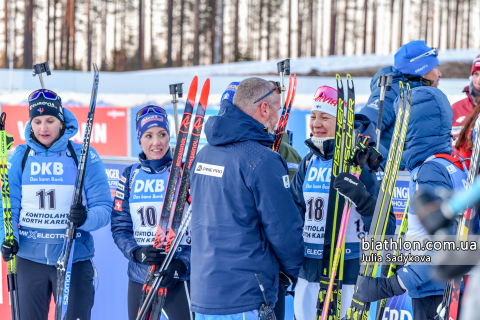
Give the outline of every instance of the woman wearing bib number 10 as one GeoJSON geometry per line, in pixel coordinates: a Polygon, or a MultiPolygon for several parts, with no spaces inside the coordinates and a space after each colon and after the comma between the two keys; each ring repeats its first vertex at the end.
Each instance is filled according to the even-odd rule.
{"type": "MultiPolygon", "coordinates": [[[[310,151],[300,164],[291,184],[291,191],[298,208],[304,215],[304,229],[310,232],[304,232],[305,250],[305,257],[295,289],[294,307],[296,320],[308,320],[315,319],[323,255],[330,256],[330,243],[324,244],[325,227],[328,214],[334,214],[327,211],[328,205],[328,196],[331,180],[331,171],[335,145],[335,135],[337,108],[337,90],[328,86],[322,86],[316,90],[310,121],[311,137],[305,141],[310,151]]],[[[366,235],[371,222],[376,200],[371,194],[377,195],[380,185],[375,173],[371,173],[365,165],[359,180],[348,173],[349,181],[353,181],[358,184],[353,188],[344,183],[334,184],[338,191],[353,201],[355,205],[352,210],[348,224],[346,234],[345,256],[342,291],[342,306],[341,317],[343,318],[351,302],[354,286],[359,272],[360,238],[366,235]]],[[[365,116],[356,114],[355,119],[355,135],[361,134],[375,138],[375,127],[365,116]]],[[[395,216],[391,214],[387,234],[393,234],[395,223],[395,216]]],[[[346,174],[340,174],[335,181],[343,180],[346,174]]],[[[338,210],[342,214],[343,208],[338,210]]]]}
{"type": "MultiPolygon", "coordinates": [[[[165,260],[165,251],[153,247],[155,235],[160,218],[172,160],[172,155],[169,147],[170,131],[166,110],[154,105],[148,105],[140,110],[136,116],[136,124],[137,138],[142,150],[139,155],[140,162],[127,167],[123,172],[118,185],[111,215],[111,229],[114,240],[118,247],[129,261],[128,270],[128,312],[130,320],[135,319],[139,310],[142,288],[150,265],[159,265],[165,260]]],[[[164,309],[169,319],[174,320],[190,319],[189,305],[186,284],[177,282],[188,280],[187,273],[190,257],[190,238],[187,233],[169,267],[161,274],[165,277],[160,286],[168,288],[164,309]]]]}
{"type": "MultiPolygon", "coordinates": [[[[47,319],[52,293],[56,293],[56,264],[62,250],[63,238],[68,220],[76,223],[78,227],[74,250],[72,272],[67,319],[90,319],[94,300],[94,268],[90,260],[94,255],[94,247],[93,238],[90,233],[107,225],[110,217],[111,197],[104,166],[95,150],[90,146],[85,175],[82,205],[71,205],[77,172],[77,165],[82,145],[69,140],[78,132],[78,123],[71,111],[62,107],[60,96],[49,90],[41,89],[31,93],[28,100],[30,122],[26,124],[25,133],[26,145],[19,145],[9,161],[9,174],[13,227],[15,240],[13,247],[3,242],[2,253],[4,261],[10,260],[13,255],[17,254],[17,266],[19,301],[21,319],[47,319]]],[[[0,236],[4,236],[3,222],[0,222],[0,236]]]]}

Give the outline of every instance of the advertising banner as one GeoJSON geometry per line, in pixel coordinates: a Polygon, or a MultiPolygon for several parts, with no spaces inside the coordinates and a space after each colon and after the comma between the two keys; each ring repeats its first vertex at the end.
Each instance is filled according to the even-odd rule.
{"type": "MultiPolygon", "coordinates": [[[[91,146],[102,156],[127,156],[128,152],[127,139],[127,113],[128,109],[116,107],[96,107],[94,121],[91,139],[91,146]]],[[[25,144],[25,127],[29,120],[28,106],[24,106],[2,105],[2,111],[7,113],[6,124],[6,131],[13,136],[15,141],[14,146],[15,147],[21,144],[25,144]]],[[[88,111],[88,107],[74,107],[66,106],[75,116],[80,125],[77,134],[73,137],[73,141],[79,143],[83,143],[88,111]]]]}

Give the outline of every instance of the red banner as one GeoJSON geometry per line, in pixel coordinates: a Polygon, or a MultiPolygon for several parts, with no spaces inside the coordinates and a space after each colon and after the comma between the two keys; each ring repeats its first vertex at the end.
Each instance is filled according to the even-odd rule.
{"type": "MultiPolygon", "coordinates": [[[[96,107],[94,121],[90,145],[102,156],[128,156],[127,143],[127,109],[115,107],[96,107]]],[[[2,105],[2,111],[7,113],[6,124],[6,131],[13,136],[15,141],[14,147],[25,143],[25,127],[29,119],[28,106],[20,106],[2,105]]],[[[74,136],[72,140],[78,143],[82,143],[84,135],[88,111],[88,107],[67,107],[75,116],[80,125],[78,133],[74,136]]]]}

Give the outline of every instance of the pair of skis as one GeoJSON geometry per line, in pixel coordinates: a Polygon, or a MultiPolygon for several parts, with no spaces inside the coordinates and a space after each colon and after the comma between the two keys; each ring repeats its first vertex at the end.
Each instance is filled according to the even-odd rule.
{"type": "MultiPolygon", "coordinates": [[[[340,319],[341,301],[343,274],[344,242],[339,233],[346,231],[346,224],[344,219],[338,219],[339,208],[343,208],[345,204],[345,197],[340,197],[339,192],[333,188],[333,181],[340,173],[347,172],[347,161],[350,160],[352,151],[354,131],[354,118],[355,96],[353,82],[351,76],[347,74],[348,98],[348,105],[346,118],[343,106],[345,105],[343,83],[340,76],[336,74],[337,90],[337,113],[335,135],[335,147],[332,168],[328,203],[325,239],[330,238],[330,255],[327,257],[324,252],[322,260],[322,274],[320,282],[320,288],[317,301],[317,307],[316,319],[319,320],[327,317],[335,317],[340,319]],[[336,251],[333,249],[335,244],[339,244],[336,251]],[[330,302],[335,306],[330,308],[330,302]],[[346,125],[344,128],[344,121],[346,119],[346,125]]],[[[346,205],[343,218],[349,217],[351,206],[346,205]]]]}
{"type": "MultiPolygon", "coordinates": [[[[442,303],[438,306],[437,311],[440,320],[445,319],[445,315],[448,315],[447,320],[457,320],[459,316],[459,306],[460,292],[462,280],[462,277],[458,277],[447,282],[442,303]]],[[[466,189],[469,190],[478,174],[478,170],[480,162],[480,139],[478,136],[474,144],[470,161],[470,166],[468,174],[466,189]]],[[[470,207],[466,207],[462,216],[457,231],[457,243],[461,241],[466,241],[471,227],[472,220],[476,212],[470,207]]],[[[475,130],[480,133],[480,121],[477,121],[475,125],[475,130]]]]}
{"type": "MultiPolygon", "coordinates": [[[[5,241],[12,245],[14,244],[12,215],[9,186],[7,160],[7,151],[11,149],[14,141],[12,136],[6,133],[5,128],[6,113],[4,111],[0,118],[0,160],[1,158],[0,167],[1,193],[3,208],[3,215],[5,234],[5,241]]],[[[7,264],[8,271],[7,278],[8,288],[10,300],[12,320],[19,320],[20,316],[17,281],[16,266],[16,257],[15,254],[7,264]]]]}
{"type": "Polygon", "coordinates": [[[198,79],[195,75],[190,87],[177,140],[164,199],[161,215],[154,242],[154,247],[160,249],[164,249],[170,259],[167,258],[161,266],[152,266],[148,273],[142,290],[141,301],[141,306],[136,320],[151,319],[159,319],[165,298],[167,290],[159,287],[162,279],[158,274],[167,268],[172,260],[180,241],[179,232],[181,226],[183,213],[187,196],[189,185],[189,176],[192,164],[197,151],[207,105],[210,88],[210,79],[206,80],[202,90],[194,122],[190,141],[188,147],[185,164],[182,172],[182,161],[187,143],[187,139],[192,117],[198,85],[198,79]],[[175,201],[176,202],[172,218],[170,219],[172,208],[175,201]],[[180,179],[180,184],[177,191],[178,180],[180,179]]]}
{"type": "MultiPolygon", "coordinates": [[[[408,82],[405,89],[403,83],[399,82],[400,92],[400,102],[388,156],[385,170],[374,213],[367,240],[368,242],[373,238],[377,240],[383,241],[388,221],[395,186],[403,152],[410,115],[411,107],[411,91],[408,82]]],[[[352,319],[357,320],[364,319],[368,319],[370,307],[370,303],[353,299],[350,307],[347,311],[346,319],[352,319]]],[[[379,262],[368,262],[361,265],[360,271],[360,275],[375,277],[379,266],[379,262]]],[[[381,255],[381,251],[375,251],[372,249],[367,253],[368,257],[374,254],[381,255]]],[[[355,286],[355,292],[359,288],[355,286]]]]}
{"type": "MultiPolygon", "coordinates": [[[[66,318],[70,288],[72,267],[74,251],[74,247],[77,230],[77,224],[69,222],[65,232],[64,241],[61,254],[57,263],[57,272],[56,297],[55,320],[62,320],[66,318]]],[[[94,78],[93,85],[84,138],[79,161],[72,204],[82,204],[82,196],[85,173],[92,130],[98,89],[99,73],[96,64],[93,64],[94,72],[94,78]]]]}
{"type": "MultiPolygon", "coordinates": [[[[406,233],[408,225],[408,211],[410,198],[408,198],[406,204],[406,205],[402,219],[400,229],[399,229],[396,242],[397,246],[393,253],[393,256],[396,257],[400,255],[401,251],[401,244],[404,240],[406,233]]],[[[388,299],[386,298],[380,301],[377,313],[376,320],[383,320],[383,317],[388,299]]],[[[387,272],[387,278],[388,278],[394,275],[397,269],[397,265],[393,263],[389,266],[388,274],[387,272]]]]}
{"type": "Polygon", "coordinates": [[[296,86],[297,82],[296,73],[294,75],[293,89],[292,86],[292,78],[290,74],[289,81],[289,87],[287,95],[287,99],[285,101],[285,105],[283,106],[283,110],[276,130],[275,135],[275,139],[274,143],[273,148],[278,153],[280,146],[281,142],[286,129],[291,109],[295,95],[296,91],[296,86]]]}

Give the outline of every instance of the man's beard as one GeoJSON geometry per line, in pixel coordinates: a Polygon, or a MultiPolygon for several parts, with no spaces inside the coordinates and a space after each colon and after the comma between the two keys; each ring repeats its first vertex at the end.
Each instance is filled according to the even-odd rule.
{"type": "Polygon", "coordinates": [[[277,123],[271,123],[270,121],[265,124],[265,125],[268,130],[269,133],[274,134],[275,134],[275,128],[277,123]]]}

